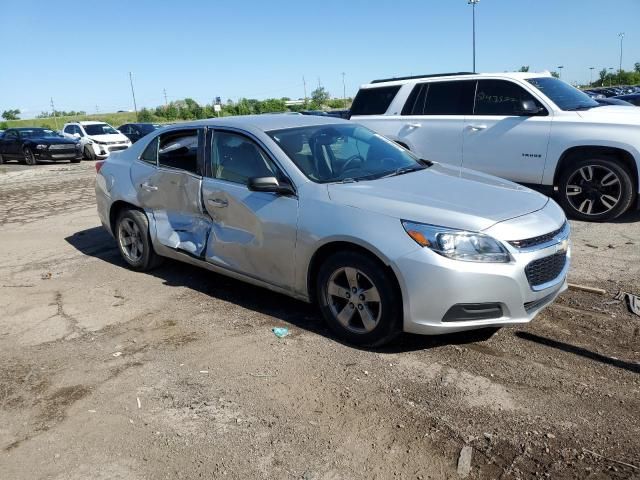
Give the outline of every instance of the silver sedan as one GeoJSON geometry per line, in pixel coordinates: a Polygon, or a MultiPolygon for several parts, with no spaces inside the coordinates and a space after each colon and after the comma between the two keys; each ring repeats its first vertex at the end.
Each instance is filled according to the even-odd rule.
{"type": "Polygon", "coordinates": [[[356,123],[327,117],[271,115],[214,119],[177,125],[154,132],[129,148],[98,164],[96,191],[98,210],[103,225],[115,238],[123,258],[134,269],[144,271],[157,266],[163,257],[174,258],[309,302],[317,302],[331,329],[344,340],[371,347],[390,341],[399,331],[434,334],[527,323],[565,288],[570,258],[568,225],[562,210],[549,198],[519,185],[473,171],[424,160],[356,123]]]}

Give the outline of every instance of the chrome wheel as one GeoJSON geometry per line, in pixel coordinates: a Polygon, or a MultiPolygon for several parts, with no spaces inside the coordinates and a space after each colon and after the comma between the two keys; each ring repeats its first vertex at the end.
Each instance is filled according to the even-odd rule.
{"type": "Polygon", "coordinates": [[[118,239],[121,250],[127,259],[133,263],[137,263],[141,261],[144,251],[144,245],[142,240],[140,228],[138,226],[131,218],[122,218],[118,227],[118,239]]]}
{"type": "Polygon", "coordinates": [[[352,267],[338,268],[330,277],[325,287],[328,305],[333,316],[343,327],[352,332],[360,334],[368,333],[374,330],[380,321],[382,313],[382,306],[379,291],[369,277],[359,270],[352,267]]]}
{"type": "Polygon", "coordinates": [[[617,173],[605,166],[596,164],[583,166],[572,173],[567,182],[566,186],[565,195],[568,202],[574,209],[584,215],[593,216],[605,214],[615,208],[620,202],[623,193],[620,178],[617,173]]]}
{"type": "Polygon", "coordinates": [[[35,157],[29,148],[25,148],[23,152],[24,156],[25,163],[28,165],[35,165],[36,163],[35,157]]]}

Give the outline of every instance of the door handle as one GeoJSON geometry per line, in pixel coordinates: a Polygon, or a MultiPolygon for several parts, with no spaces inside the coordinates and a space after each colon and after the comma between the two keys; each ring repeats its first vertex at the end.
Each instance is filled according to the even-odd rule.
{"type": "Polygon", "coordinates": [[[145,183],[140,184],[140,186],[143,190],[151,192],[152,191],[157,191],[158,189],[158,187],[154,185],[149,184],[145,182],[145,183]]]}
{"type": "Polygon", "coordinates": [[[220,208],[226,207],[228,206],[228,202],[227,200],[219,199],[207,199],[208,203],[212,206],[220,208]]]}
{"type": "Polygon", "coordinates": [[[413,122],[415,123],[407,123],[406,125],[407,127],[412,129],[419,128],[421,127],[421,123],[417,123],[413,122]]]}
{"type": "Polygon", "coordinates": [[[487,128],[487,125],[469,125],[469,127],[468,128],[474,131],[476,131],[483,130],[487,128]]]}

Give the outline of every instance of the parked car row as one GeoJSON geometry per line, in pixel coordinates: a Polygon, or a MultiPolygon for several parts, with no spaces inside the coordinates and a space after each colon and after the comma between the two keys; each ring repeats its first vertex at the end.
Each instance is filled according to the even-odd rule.
{"type": "Polygon", "coordinates": [[[421,158],[473,169],[531,186],[555,197],[568,213],[575,218],[591,221],[612,220],[637,205],[639,187],[638,174],[640,170],[640,109],[619,106],[603,106],[583,92],[548,74],[525,73],[470,74],[462,73],[377,80],[361,87],[353,102],[349,118],[395,141],[421,158]]]}
{"type": "Polygon", "coordinates": [[[0,131],[0,163],[11,160],[23,161],[31,166],[42,160],[50,161],[67,160],[78,162],[84,158],[90,160],[105,159],[113,152],[125,150],[133,143],[162,126],[158,124],[144,123],[133,123],[125,124],[116,129],[107,123],[94,121],[79,121],[65,124],[60,132],[45,128],[29,127],[7,129],[6,131],[0,131]]]}

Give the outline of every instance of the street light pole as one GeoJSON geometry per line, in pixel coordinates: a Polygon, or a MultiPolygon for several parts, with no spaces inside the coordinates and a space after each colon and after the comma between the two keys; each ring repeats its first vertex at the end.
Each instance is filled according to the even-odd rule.
{"type": "Polygon", "coordinates": [[[476,45],[475,22],[475,10],[476,4],[478,4],[480,0],[468,0],[468,4],[472,6],[472,31],[473,41],[472,39],[473,45],[473,73],[477,72],[476,71],[476,45]]]}
{"type": "Polygon", "coordinates": [[[345,75],[345,71],[340,74],[342,75],[343,91],[343,99],[344,109],[348,108],[347,107],[346,94],[345,75]]]}
{"type": "MultiPolygon", "coordinates": [[[[609,86],[613,85],[612,84],[612,73],[611,73],[609,77],[609,86]]],[[[611,72],[614,70],[613,67],[608,67],[608,70],[612,71],[611,72]]]]}
{"type": "Polygon", "coordinates": [[[562,65],[557,67],[559,70],[559,77],[561,80],[562,76],[562,69],[565,67],[562,65]]]}
{"type": "Polygon", "coordinates": [[[624,32],[621,32],[617,34],[620,38],[620,50],[619,69],[619,73],[623,72],[622,71],[622,53],[623,41],[625,34],[624,32]]]}
{"type": "Polygon", "coordinates": [[[590,71],[590,79],[589,86],[591,86],[593,82],[592,78],[593,76],[593,71],[595,67],[589,67],[590,71]]]}

